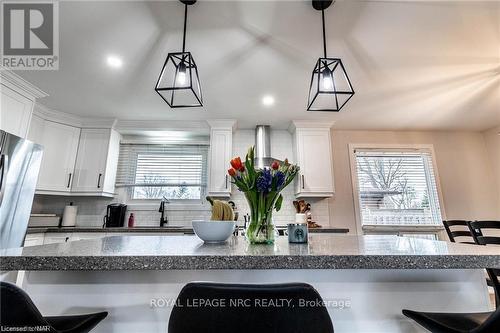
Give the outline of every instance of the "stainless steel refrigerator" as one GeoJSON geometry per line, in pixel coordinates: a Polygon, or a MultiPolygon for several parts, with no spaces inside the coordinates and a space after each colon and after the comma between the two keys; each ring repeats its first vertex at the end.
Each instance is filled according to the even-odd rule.
{"type": "Polygon", "coordinates": [[[23,245],[31,210],[43,152],[42,146],[0,130],[0,249],[7,248],[19,247],[23,245]]]}

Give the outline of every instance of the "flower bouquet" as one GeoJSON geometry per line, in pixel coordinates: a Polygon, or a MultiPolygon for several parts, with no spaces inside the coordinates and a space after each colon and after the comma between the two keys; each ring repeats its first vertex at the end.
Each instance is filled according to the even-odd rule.
{"type": "Polygon", "coordinates": [[[288,163],[287,159],[281,164],[277,161],[272,162],[271,168],[255,169],[254,162],[254,147],[250,147],[243,164],[240,157],[233,158],[230,162],[231,167],[228,171],[233,183],[244,193],[250,208],[250,222],[247,227],[245,235],[248,241],[252,244],[270,244],[274,243],[275,232],[272,217],[273,210],[279,211],[281,207],[283,199],[281,192],[286,186],[290,184],[297,174],[299,170],[298,166],[288,163]]]}

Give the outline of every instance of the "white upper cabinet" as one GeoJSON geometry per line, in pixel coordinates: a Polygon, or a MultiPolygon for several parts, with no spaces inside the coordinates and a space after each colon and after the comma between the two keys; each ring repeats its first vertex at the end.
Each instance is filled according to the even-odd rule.
{"type": "Polygon", "coordinates": [[[112,129],[85,129],[84,127],[81,131],[75,168],[74,173],[74,178],[71,190],[73,195],[99,195],[110,196],[114,195],[116,172],[118,160],[120,135],[112,129]]]}
{"type": "Polygon", "coordinates": [[[0,129],[23,138],[27,137],[35,99],[40,98],[48,95],[36,87],[23,79],[19,76],[8,70],[2,69],[0,72],[0,129]]]}
{"type": "MultiPolygon", "coordinates": [[[[77,153],[80,130],[79,128],[45,120],[43,127],[43,132],[36,141],[43,146],[43,157],[37,185],[37,193],[44,194],[63,194],[71,191],[71,186],[73,179],[75,162],[77,153]]],[[[31,138],[31,133],[35,133],[35,129],[29,133],[31,138]]]]}
{"type": "Polygon", "coordinates": [[[301,168],[296,181],[295,193],[297,197],[331,197],[334,193],[333,165],[332,155],[331,134],[330,130],[331,124],[298,121],[293,123],[292,129],[294,136],[294,150],[297,163],[301,168]]]}
{"type": "Polygon", "coordinates": [[[208,195],[218,197],[229,197],[231,194],[231,185],[230,178],[227,173],[229,166],[230,159],[232,158],[232,140],[233,130],[235,123],[234,121],[208,121],[211,128],[210,133],[209,169],[208,190],[208,195]]]}
{"type": "Polygon", "coordinates": [[[28,130],[33,107],[33,101],[15,91],[10,89],[3,85],[0,85],[1,89],[1,94],[0,99],[1,103],[0,112],[0,128],[9,133],[25,138],[28,130]]]}

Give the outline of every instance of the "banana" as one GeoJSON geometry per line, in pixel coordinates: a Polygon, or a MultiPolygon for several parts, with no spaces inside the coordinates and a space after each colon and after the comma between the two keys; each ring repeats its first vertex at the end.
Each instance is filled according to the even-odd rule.
{"type": "Polygon", "coordinates": [[[210,198],[208,201],[212,204],[212,211],[211,220],[228,221],[233,221],[234,219],[234,212],[231,205],[228,203],[224,201],[219,200],[215,200],[210,198]]]}

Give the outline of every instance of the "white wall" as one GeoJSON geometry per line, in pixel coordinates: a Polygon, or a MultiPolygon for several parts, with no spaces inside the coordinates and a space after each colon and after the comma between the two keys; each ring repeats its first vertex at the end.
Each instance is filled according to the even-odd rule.
{"type": "Polygon", "coordinates": [[[485,135],[478,132],[410,132],[374,131],[339,131],[335,130],[332,134],[333,146],[334,172],[336,187],[336,193],[330,202],[330,225],[337,227],[348,227],[353,233],[356,229],[353,193],[351,179],[348,144],[353,143],[368,144],[366,143],[387,144],[433,144],[444,204],[442,210],[447,219],[500,219],[498,181],[494,177],[493,166],[490,160],[489,153],[499,147],[497,141],[486,144],[485,135]]]}
{"type": "Polygon", "coordinates": [[[497,216],[500,217],[500,126],[491,129],[483,132],[483,136],[486,144],[487,151],[490,161],[492,167],[494,180],[496,181],[497,200],[497,216]]]}

